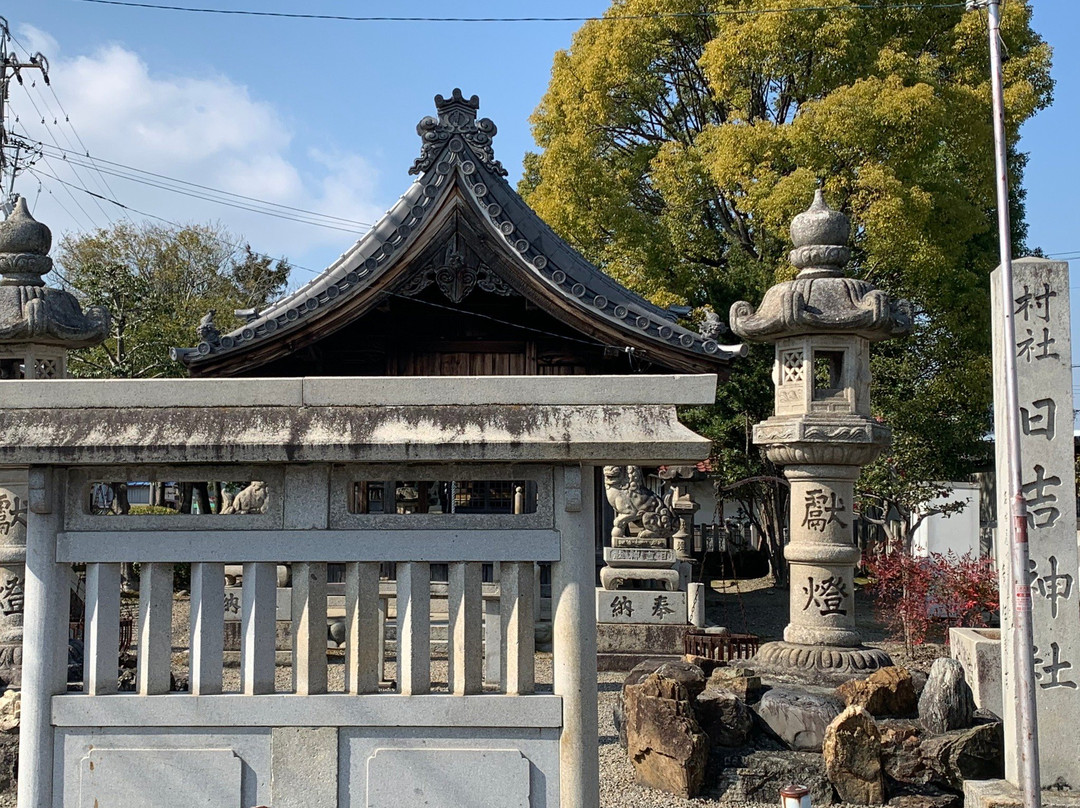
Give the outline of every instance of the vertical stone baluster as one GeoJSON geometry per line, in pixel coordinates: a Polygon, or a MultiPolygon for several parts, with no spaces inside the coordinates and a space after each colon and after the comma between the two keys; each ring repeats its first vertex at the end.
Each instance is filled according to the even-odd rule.
{"type": "Polygon", "coordinates": [[[137,691],[140,696],[167,693],[171,690],[171,644],[173,588],[173,562],[147,562],[140,565],[140,598],[139,605],[137,669],[137,691]]]}
{"type": "Polygon", "coordinates": [[[116,563],[87,563],[86,570],[84,651],[84,692],[91,696],[116,693],[118,684],[119,628],[120,602],[120,565],[116,563]]]}
{"type": "Polygon", "coordinates": [[[402,562],[397,564],[397,610],[398,678],[400,693],[404,695],[415,695],[428,693],[430,689],[430,565],[425,562],[402,562]]]}
{"type": "Polygon", "coordinates": [[[483,602],[484,624],[484,667],[483,680],[485,685],[500,687],[502,680],[502,636],[500,612],[500,601],[498,597],[484,597],[483,602]]]}
{"type": "Polygon", "coordinates": [[[500,593],[501,632],[503,641],[502,653],[502,679],[505,692],[512,695],[529,694],[534,691],[534,660],[535,634],[533,615],[534,606],[533,597],[534,577],[533,564],[524,562],[503,562],[501,570],[500,593]]]}
{"type": "Polygon", "coordinates": [[[448,606],[449,618],[448,667],[450,692],[456,695],[474,694],[481,692],[482,618],[481,608],[482,598],[482,565],[474,562],[454,562],[449,565],[448,584],[449,600],[448,606]]]}
{"type": "Polygon", "coordinates": [[[275,675],[276,564],[271,562],[246,562],[243,566],[243,577],[241,627],[242,636],[241,655],[241,676],[242,692],[246,695],[273,693],[275,689],[275,675]]]}
{"type": "Polygon", "coordinates": [[[189,691],[193,695],[219,694],[222,690],[224,634],[224,563],[199,562],[191,564],[190,667],[189,691]]]}
{"type": "Polygon", "coordinates": [[[303,562],[293,564],[292,587],[292,632],[293,688],[296,693],[302,695],[327,693],[327,564],[322,562],[303,562]]]}
{"type": "Polygon", "coordinates": [[[596,808],[599,804],[599,778],[597,696],[597,662],[595,592],[595,548],[593,471],[591,467],[568,466],[557,470],[554,481],[556,526],[561,535],[561,555],[552,568],[553,650],[554,693],[562,698],[565,723],[560,738],[560,804],[580,808],[596,808]]]}
{"type": "Polygon", "coordinates": [[[379,594],[379,564],[375,562],[351,562],[346,565],[346,579],[345,594],[347,631],[346,638],[346,693],[354,694],[375,693],[382,675],[383,643],[382,625],[383,621],[382,600],[379,594]]]}

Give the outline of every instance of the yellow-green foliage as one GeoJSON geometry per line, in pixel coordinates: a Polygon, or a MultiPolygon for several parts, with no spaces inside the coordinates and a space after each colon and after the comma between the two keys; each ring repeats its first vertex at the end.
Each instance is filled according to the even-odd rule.
{"type": "MultiPolygon", "coordinates": [[[[539,153],[528,156],[521,190],[538,214],[606,271],[658,303],[711,304],[723,317],[736,298],[759,301],[765,287],[790,276],[788,226],[822,182],[829,202],[853,218],[853,272],[914,303],[919,331],[900,349],[887,348],[874,362],[890,361],[903,367],[879,368],[894,387],[880,396],[884,411],[904,431],[906,396],[927,396],[934,406],[919,416],[950,419],[957,407],[977,411],[978,427],[965,421],[966,438],[979,439],[986,431],[990,386],[983,357],[988,353],[989,313],[988,274],[997,262],[988,42],[985,16],[958,8],[901,8],[899,3],[831,0],[615,0],[605,19],[584,24],[568,49],[555,55],[550,86],[532,118],[539,153]],[[974,387],[958,393],[953,381],[961,371],[974,387]],[[702,15],[695,12],[752,12],[768,9],[781,12],[702,15]],[[822,10],[794,11],[810,4],[822,10]]],[[[1051,99],[1050,48],[1031,30],[1028,4],[1011,0],[1002,8],[1008,134],[1014,143],[1020,125],[1051,99]]],[[[1019,247],[1025,233],[1020,183],[1024,156],[1012,153],[1014,240],[1019,247]]]]}

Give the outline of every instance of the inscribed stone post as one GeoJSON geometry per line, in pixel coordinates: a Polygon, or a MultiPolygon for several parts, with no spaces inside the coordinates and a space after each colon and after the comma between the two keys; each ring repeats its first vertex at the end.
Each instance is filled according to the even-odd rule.
{"type": "Polygon", "coordinates": [[[1017,703],[1011,563],[1011,495],[1006,457],[1007,411],[1005,401],[1003,349],[1008,346],[1016,357],[1020,414],[1021,481],[1027,502],[1030,561],[1027,574],[1031,589],[1036,698],[1042,785],[1058,782],[1080,787],[1080,748],[1073,741],[1080,714],[1080,611],[1077,588],[1078,560],[1075,498],[1068,264],[1027,257],[1013,262],[1012,302],[1016,336],[1010,347],[1006,337],[1000,299],[1000,268],[993,273],[994,394],[998,504],[997,556],[1001,598],[1002,670],[1007,780],[1018,785],[1018,757],[1016,741],[1017,703]]]}

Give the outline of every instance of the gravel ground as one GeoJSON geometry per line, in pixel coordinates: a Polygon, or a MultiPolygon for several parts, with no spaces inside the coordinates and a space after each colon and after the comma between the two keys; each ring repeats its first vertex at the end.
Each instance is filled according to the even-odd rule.
{"type": "MultiPolygon", "coordinates": [[[[713,806],[756,808],[758,804],[721,799],[728,785],[719,758],[710,761],[706,792],[702,797],[686,800],[661,792],[640,787],[635,783],[633,770],[624,750],[619,746],[612,716],[615,701],[625,673],[599,673],[599,752],[601,775],[601,807],[606,808],[671,808],[713,806]]],[[[767,578],[740,581],[713,581],[708,592],[707,613],[710,624],[727,626],[732,632],[757,634],[764,641],[779,639],[788,620],[788,597],[786,591],[772,587],[767,578]]],[[[908,656],[901,645],[885,641],[886,634],[874,617],[868,599],[860,592],[856,595],[857,624],[868,644],[886,649],[897,663],[926,671],[934,659],[947,652],[943,646],[929,644],[918,648],[915,657],[908,656]]],[[[188,662],[187,645],[189,602],[179,595],[174,604],[174,669],[178,675],[186,675],[188,662]]],[[[551,692],[552,655],[539,653],[536,658],[537,692],[551,692]]],[[[344,689],[344,668],[342,654],[330,651],[329,686],[331,691],[344,689]]],[[[445,658],[432,660],[433,692],[446,691],[447,669],[445,658]]],[[[276,670],[277,690],[291,690],[291,669],[280,665],[276,670]]],[[[226,667],[224,684],[226,690],[239,691],[239,668],[226,667]]],[[[386,679],[393,679],[395,675],[393,663],[387,662],[386,679]]],[[[760,805],[775,808],[775,802],[760,805]]],[[[6,808],[7,803],[0,801],[0,808],[6,808]]]]}

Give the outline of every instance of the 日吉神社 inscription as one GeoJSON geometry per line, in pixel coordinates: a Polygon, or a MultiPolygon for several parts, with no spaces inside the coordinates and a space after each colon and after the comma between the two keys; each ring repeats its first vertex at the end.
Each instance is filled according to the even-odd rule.
{"type": "MultiPolygon", "coordinates": [[[[995,407],[995,432],[997,439],[998,513],[997,553],[1001,594],[1003,704],[1017,704],[1013,633],[1014,617],[1010,543],[1012,523],[1004,436],[1007,430],[1004,389],[1004,349],[1013,350],[1018,380],[1022,493],[1027,503],[1030,561],[1026,572],[1030,586],[1034,650],[1034,669],[1042,783],[1080,784],[1080,750],[1073,744],[1059,742],[1072,733],[1080,716],[1080,610],[1075,577],[1078,573],[1074,477],[1073,414],[1068,264],[1027,257],[1014,262],[1011,300],[1016,334],[1011,342],[1004,333],[999,270],[995,271],[993,283],[995,407]]],[[[1004,712],[1007,750],[1016,750],[1016,712],[1007,706],[1004,712]]],[[[1006,778],[1018,784],[1017,752],[1006,754],[1006,778]]]]}

